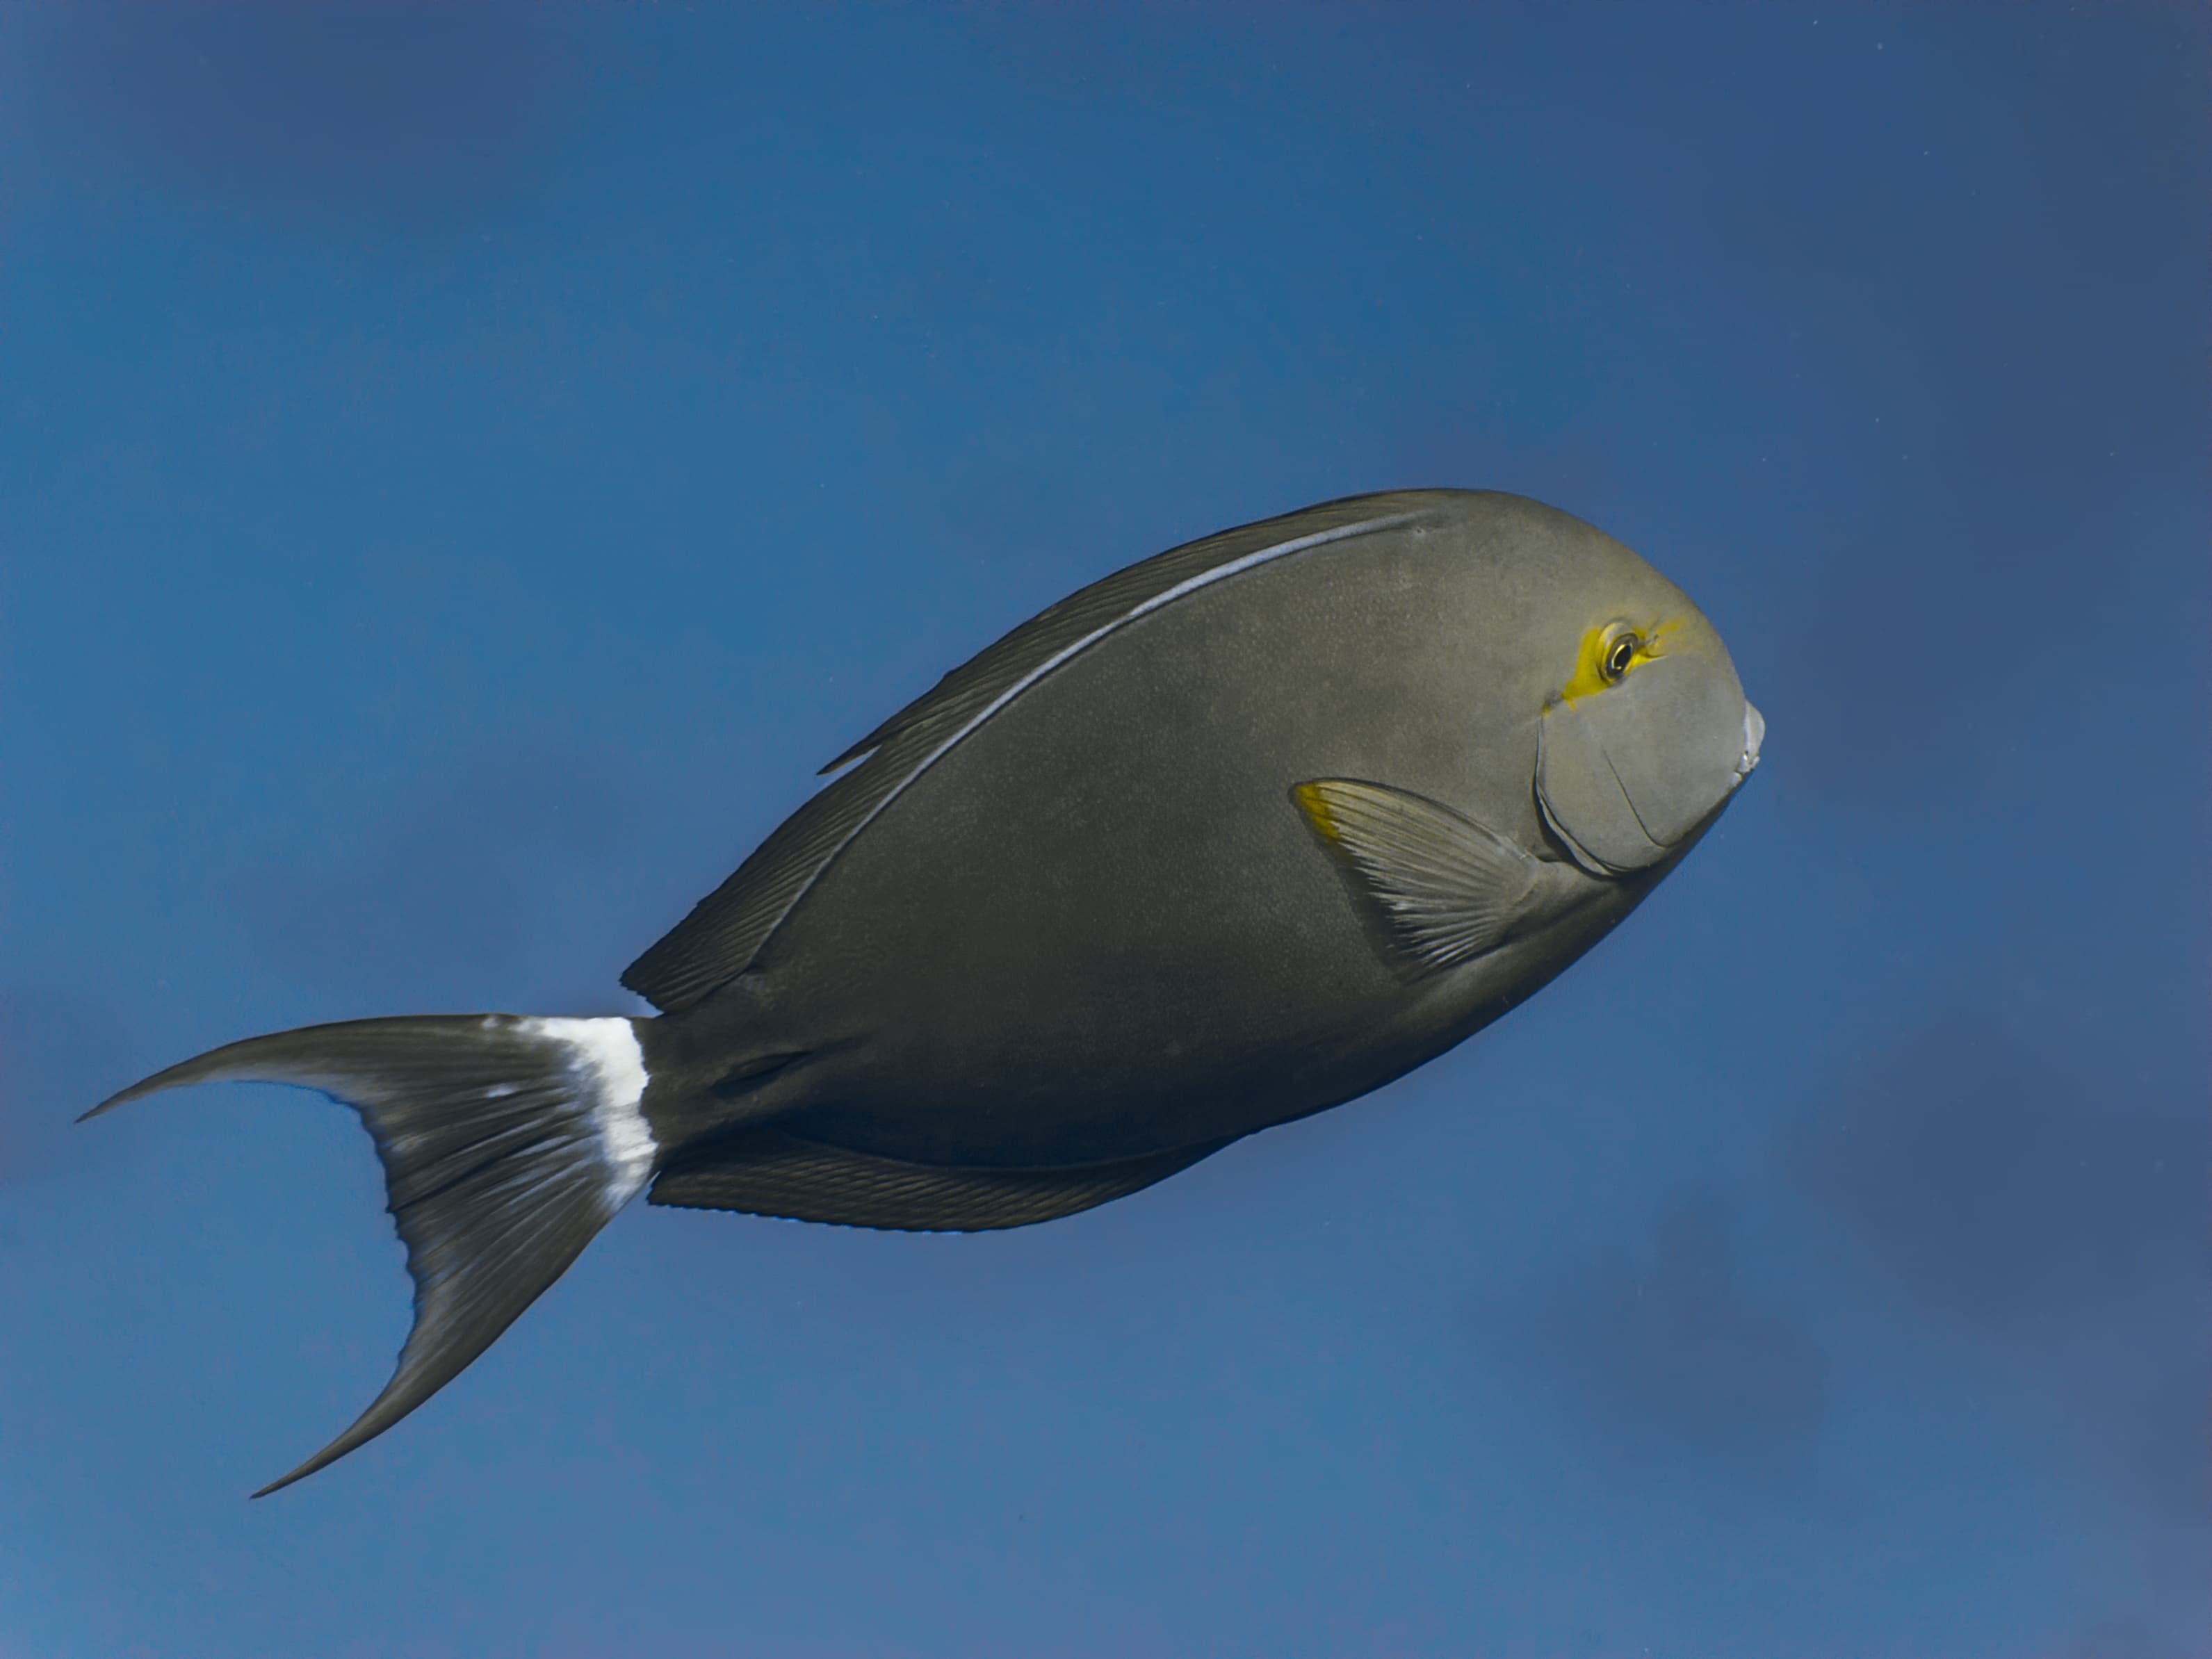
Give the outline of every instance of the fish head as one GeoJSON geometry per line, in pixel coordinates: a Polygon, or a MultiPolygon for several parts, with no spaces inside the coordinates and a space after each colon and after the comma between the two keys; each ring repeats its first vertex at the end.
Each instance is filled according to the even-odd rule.
{"type": "Polygon", "coordinates": [[[1535,792],[1545,823],[1579,866],[1596,875],[1616,877],[1648,868],[1671,857],[1723,810],[1758,763],[1765,721],[1746,698],[1729,654],[1709,619],[1650,566],[1633,561],[1586,609],[1562,618],[1553,684],[1540,719],[1535,792]]]}

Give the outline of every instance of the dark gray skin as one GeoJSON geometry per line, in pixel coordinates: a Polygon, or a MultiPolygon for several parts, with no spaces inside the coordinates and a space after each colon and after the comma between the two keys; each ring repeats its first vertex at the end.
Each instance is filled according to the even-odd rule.
{"type": "Polygon", "coordinates": [[[1542,717],[1572,677],[1584,635],[1617,617],[1673,625],[1669,653],[1713,666],[1728,702],[1722,732],[1629,731],[1619,743],[1741,753],[1745,704],[1723,647],[1695,605],[1636,555],[1577,520],[1520,497],[1438,490],[1358,502],[1371,518],[1413,508],[1416,521],[1261,563],[1142,616],[1030,686],[927,768],[827,866],[743,974],[670,1022],[649,1046],[655,1135],[670,1146],[769,1118],[810,1140],[927,1164],[1042,1166],[1118,1159],[1232,1138],[1363,1095],[1459,1042],[1554,977],[1632,910],[1729,799],[1732,774],[1685,838],[1642,869],[1602,877],[1582,869],[1544,820],[1534,787],[1542,717]],[[1370,918],[1290,793],[1298,781],[1332,776],[1382,781],[1452,807],[1544,860],[1543,925],[1488,954],[1433,974],[1411,975],[1376,948],[1370,918]],[[804,1055],[755,1085],[711,1091],[719,1079],[768,1054],[804,1055]]]}
{"type": "Polygon", "coordinates": [[[298,1480],[381,1433],[460,1371],[649,1183],[652,1201],[883,1228],[975,1231],[1049,1220],[1137,1191],[1246,1134],[1358,1097],[1455,1045],[1542,987],[1626,916],[1710,826],[1756,761],[1762,727],[1712,627],[1679,591],[1628,550],[1564,513],[1506,495],[1424,490],[1334,501],[1172,550],[1073,594],[975,657],[839,759],[843,770],[623,977],[664,1012],[653,1018],[425,1016],[351,1021],[241,1040],[122,1090],[92,1115],[163,1089],[209,1081],[279,1081],[350,1103],[374,1134],[417,1294],[416,1320],[392,1381],[349,1431],[264,1492],[298,1480]]]}

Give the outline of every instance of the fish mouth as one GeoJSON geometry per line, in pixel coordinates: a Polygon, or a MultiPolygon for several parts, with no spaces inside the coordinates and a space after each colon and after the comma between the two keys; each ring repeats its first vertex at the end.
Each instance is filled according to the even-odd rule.
{"type": "Polygon", "coordinates": [[[1759,711],[1747,700],[1744,710],[1742,749],[1734,768],[1735,783],[1740,785],[1758,766],[1766,725],[1759,711]]]}

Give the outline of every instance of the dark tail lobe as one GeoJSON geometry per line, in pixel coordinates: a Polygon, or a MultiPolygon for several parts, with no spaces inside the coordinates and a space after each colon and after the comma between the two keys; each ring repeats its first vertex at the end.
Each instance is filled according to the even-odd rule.
{"type": "Polygon", "coordinates": [[[267,1081],[316,1089],[356,1109],[375,1141],[416,1291],[414,1322],[392,1380],[355,1424],[314,1456],[253,1495],[264,1496],[319,1469],[391,1427],[473,1361],[568,1267],[605,1224],[652,1178],[659,1152],[640,1105],[647,1081],[637,1025],[629,1018],[545,1018],[490,1015],[382,1018],[315,1026],[233,1043],[152,1076],[101,1103],[87,1118],[156,1091],[207,1081],[267,1081]]]}

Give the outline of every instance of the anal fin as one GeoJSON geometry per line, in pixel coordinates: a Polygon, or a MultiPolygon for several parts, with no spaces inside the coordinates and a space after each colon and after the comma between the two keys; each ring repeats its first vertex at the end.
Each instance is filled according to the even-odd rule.
{"type": "Polygon", "coordinates": [[[1392,956],[1417,973],[1432,972],[1473,959],[1498,946],[1547,911],[1546,866],[1506,838],[1450,808],[1409,792],[1358,780],[1320,779],[1297,784],[1291,792],[1293,800],[1337,862],[1392,956]]]}
{"type": "Polygon", "coordinates": [[[1116,1162],[1035,1169],[941,1166],[907,1163],[805,1139],[767,1126],[723,1137],[672,1163],[656,1178],[647,1199],[655,1205],[702,1208],[892,1231],[970,1231],[1018,1227],[1073,1214],[1133,1193],[1182,1170],[1228,1143],[1216,1142],[1116,1162]]]}

